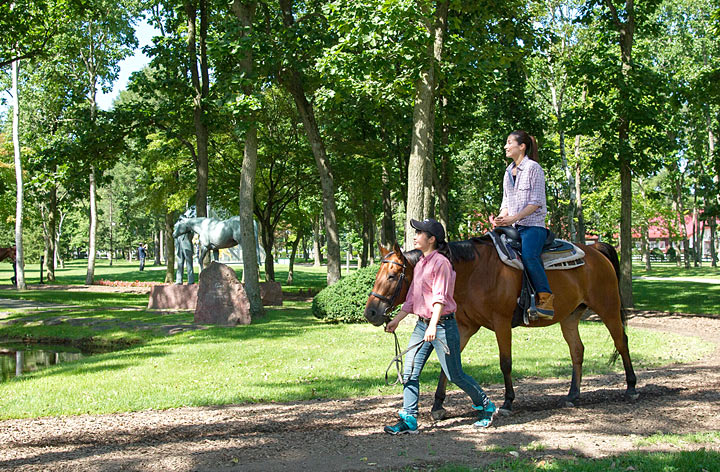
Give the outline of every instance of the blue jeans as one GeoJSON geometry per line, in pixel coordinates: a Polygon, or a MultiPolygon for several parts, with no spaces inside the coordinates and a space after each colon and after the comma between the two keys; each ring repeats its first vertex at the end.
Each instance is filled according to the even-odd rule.
{"type": "Polygon", "coordinates": [[[521,258],[536,292],[541,292],[552,293],[550,289],[546,273],[541,258],[542,249],[548,234],[547,228],[536,226],[529,226],[515,225],[520,234],[522,247],[521,258]]]}
{"type": "MultiPolygon", "coordinates": [[[[403,399],[403,409],[406,414],[417,416],[418,412],[419,384],[419,378],[422,370],[431,353],[435,348],[443,370],[448,379],[454,383],[469,395],[475,406],[485,406],[489,400],[485,393],[475,380],[462,370],[459,341],[460,337],[457,324],[455,319],[448,319],[437,325],[436,338],[432,343],[424,342],[406,354],[403,378],[404,382],[403,399]],[[440,340],[449,348],[450,354],[445,353],[443,345],[440,340]]],[[[410,347],[423,340],[427,326],[425,322],[418,320],[409,342],[410,347]]]]}

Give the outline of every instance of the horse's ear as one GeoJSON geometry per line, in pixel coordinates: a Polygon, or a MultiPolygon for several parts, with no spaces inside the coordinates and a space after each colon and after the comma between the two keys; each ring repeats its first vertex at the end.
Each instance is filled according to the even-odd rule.
{"type": "Polygon", "coordinates": [[[404,256],[402,250],[397,241],[395,241],[393,246],[393,250],[395,254],[399,257],[404,259],[404,256]]]}
{"type": "Polygon", "coordinates": [[[385,247],[381,245],[383,244],[379,244],[379,250],[381,254],[382,257],[384,258],[390,251],[385,248],[385,247]]]}

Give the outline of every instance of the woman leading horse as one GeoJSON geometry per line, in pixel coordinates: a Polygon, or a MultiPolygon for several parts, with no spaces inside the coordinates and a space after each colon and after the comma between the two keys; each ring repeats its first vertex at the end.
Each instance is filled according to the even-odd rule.
{"type": "MultiPolygon", "coordinates": [[[[622,358],[627,384],[626,394],[633,399],[637,398],[636,379],[629,354],[627,337],[625,333],[625,312],[621,305],[618,282],[619,266],[617,255],[613,247],[603,242],[591,246],[579,245],[585,252],[585,264],[572,269],[551,271],[548,275],[550,287],[555,294],[553,318],[530,321],[530,327],[543,327],[560,322],[563,335],[570,349],[573,373],[567,403],[572,405],[579,398],[584,348],[578,332],[579,319],[587,307],[595,311],[606,326],[613,340],[617,352],[622,358]]],[[[515,397],[512,381],[511,326],[513,314],[521,288],[522,272],[503,264],[491,243],[478,239],[449,243],[456,274],[454,297],[457,305],[456,319],[460,335],[460,349],[464,348],[471,336],[483,327],[495,332],[499,353],[499,360],[505,383],[505,399],[500,411],[509,414],[515,397]]],[[[406,298],[409,285],[404,281],[412,281],[415,267],[422,253],[416,249],[404,254],[396,242],[392,252],[383,251],[383,260],[377,273],[372,295],[368,299],[364,314],[367,320],[377,326],[389,321],[388,313],[406,298]]],[[[437,419],[443,419],[446,378],[442,372],[431,413],[437,419]]]]}

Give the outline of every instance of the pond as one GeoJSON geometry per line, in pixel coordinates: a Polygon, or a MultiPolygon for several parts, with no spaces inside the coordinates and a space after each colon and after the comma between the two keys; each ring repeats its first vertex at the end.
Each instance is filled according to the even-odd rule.
{"type": "Polygon", "coordinates": [[[35,344],[0,344],[0,382],[5,382],[15,377],[19,377],[25,374],[37,371],[55,365],[76,361],[91,354],[87,352],[84,352],[79,349],[67,346],[58,346],[35,344]]]}

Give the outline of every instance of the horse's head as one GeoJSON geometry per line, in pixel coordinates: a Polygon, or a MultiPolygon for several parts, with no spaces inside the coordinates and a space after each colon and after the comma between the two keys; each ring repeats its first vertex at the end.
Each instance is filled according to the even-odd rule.
{"type": "Polygon", "coordinates": [[[182,217],[174,224],[173,238],[176,238],[193,230],[188,226],[188,219],[182,217]]]}
{"type": "Polygon", "coordinates": [[[391,253],[382,247],[380,249],[383,258],[376,277],[375,283],[368,299],[364,314],[365,318],[374,325],[378,326],[385,322],[389,321],[389,312],[405,300],[412,276],[414,267],[404,256],[400,247],[396,242],[391,253]]]}

